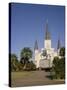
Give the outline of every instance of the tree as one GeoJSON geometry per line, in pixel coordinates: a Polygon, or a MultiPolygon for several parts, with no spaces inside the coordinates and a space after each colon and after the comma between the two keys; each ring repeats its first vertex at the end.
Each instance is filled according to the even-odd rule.
{"type": "Polygon", "coordinates": [[[61,57],[60,61],[60,65],[61,71],[60,70],[61,78],[65,78],[65,47],[61,47],[63,48],[60,48],[60,52],[59,53],[61,57]]]}
{"type": "Polygon", "coordinates": [[[65,62],[64,58],[59,59],[59,58],[53,60],[53,66],[54,64],[53,69],[55,73],[55,77],[58,78],[62,79],[65,78],[65,62]]]}
{"type": "Polygon", "coordinates": [[[26,70],[31,71],[32,70],[36,70],[36,67],[34,63],[32,62],[34,61],[29,61],[31,62],[27,63],[25,71],[26,70]]]}
{"type": "Polygon", "coordinates": [[[59,66],[59,57],[54,57],[53,64],[53,69],[55,73],[55,77],[58,78],[59,76],[60,69],[59,66]]]}
{"type": "Polygon", "coordinates": [[[60,77],[61,79],[65,78],[65,58],[61,58],[59,61],[59,66],[60,70],[59,74],[60,72],[60,77]]]}
{"type": "Polygon", "coordinates": [[[36,65],[32,62],[34,61],[30,61],[31,70],[35,70],[36,69],[36,65]]]}
{"type": "Polygon", "coordinates": [[[23,64],[21,64],[19,60],[18,60],[16,55],[15,54],[11,54],[11,70],[14,71],[18,71],[23,70],[23,64]]]}
{"type": "Polygon", "coordinates": [[[18,66],[17,68],[18,63],[17,56],[15,54],[11,54],[11,70],[14,71],[18,70],[18,66]]]}
{"type": "Polygon", "coordinates": [[[54,65],[57,66],[58,66],[59,57],[55,56],[57,57],[54,57],[53,63],[53,67],[54,65]]]}
{"type": "Polygon", "coordinates": [[[21,54],[21,61],[20,62],[24,63],[24,70],[26,67],[27,62],[28,63],[30,58],[32,58],[32,50],[30,48],[26,47],[22,49],[21,54]]]}
{"type": "Polygon", "coordinates": [[[60,49],[59,54],[61,57],[62,58],[56,57],[54,57],[53,64],[53,69],[55,73],[55,77],[57,78],[64,79],[65,77],[65,48],[63,47],[61,48],[60,49]]]}
{"type": "Polygon", "coordinates": [[[60,50],[59,55],[63,57],[65,56],[65,48],[63,46],[60,50]]]}

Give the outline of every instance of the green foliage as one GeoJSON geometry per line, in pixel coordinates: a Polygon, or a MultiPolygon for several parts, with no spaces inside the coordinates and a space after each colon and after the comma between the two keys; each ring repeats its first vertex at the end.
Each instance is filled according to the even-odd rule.
{"type": "Polygon", "coordinates": [[[59,54],[61,54],[59,55],[64,57],[65,55],[65,48],[63,46],[60,50],[59,54]]]}
{"type": "Polygon", "coordinates": [[[61,58],[59,61],[59,64],[60,72],[59,72],[61,80],[63,78],[65,78],[65,58],[61,58]]]}
{"type": "Polygon", "coordinates": [[[55,73],[55,76],[53,77],[63,79],[65,78],[65,48],[63,47],[61,48],[60,49],[59,54],[61,57],[62,58],[56,57],[54,58],[53,63],[53,68],[52,68],[55,73]]]}
{"type": "Polygon", "coordinates": [[[23,48],[21,52],[21,63],[23,59],[24,60],[24,64],[28,62],[31,57],[32,59],[32,52],[30,48],[26,47],[27,48],[23,48]]]}
{"type": "Polygon", "coordinates": [[[32,62],[26,63],[26,68],[24,69],[28,71],[35,70],[36,70],[36,68],[35,64],[31,61],[32,62]]]}
{"type": "Polygon", "coordinates": [[[13,71],[17,71],[22,70],[23,67],[21,63],[17,60],[17,56],[14,54],[12,54],[11,57],[11,70],[13,71]]]}
{"type": "Polygon", "coordinates": [[[11,70],[13,71],[17,69],[17,61],[18,63],[17,58],[15,54],[12,54],[11,57],[11,70]]]}
{"type": "Polygon", "coordinates": [[[58,66],[59,58],[58,57],[54,57],[53,64],[53,65],[58,66]]]}
{"type": "Polygon", "coordinates": [[[55,57],[53,61],[53,70],[55,73],[55,78],[60,78],[61,79],[65,78],[65,58],[58,59],[60,58],[56,57],[55,57]]]}
{"type": "Polygon", "coordinates": [[[14,71],[27,70],[35,70],[36,68],[35,64],[31,61],[28,59],[32,58],[32,52],[30,48],[23,48],[21,52],[21,60],[20,61],[18,60],[16,55],[15,54],[11,54],[11,70],[14,71]]]}

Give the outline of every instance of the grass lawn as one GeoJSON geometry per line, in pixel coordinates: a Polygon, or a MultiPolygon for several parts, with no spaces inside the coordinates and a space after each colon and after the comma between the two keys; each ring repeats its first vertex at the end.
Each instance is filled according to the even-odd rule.
{"type": "Polygon", "coordinates": [[[19,72],[11,72],[11,79],[14,79],[25,78],[29,76],[33,75],[33,71],[23,71],[19,72]]]}
{"type": "Polygon", "coordinates": [[[52,80],[45,76],[49,75],[49,72],[41,71],[22,71],[20,72],[11,72],[11,83],[12,87],[14,87],[18,86],[16,87],[21,86],[31,86],[35,85],[33,86],[38,85],[47,85],[60,84],[64,84],[65,83],[64,80],[60,81],[61,80],[52,80]]]}

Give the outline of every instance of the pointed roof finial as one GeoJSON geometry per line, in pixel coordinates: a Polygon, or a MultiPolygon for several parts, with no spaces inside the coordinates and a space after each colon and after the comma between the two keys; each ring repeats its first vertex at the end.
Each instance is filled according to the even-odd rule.
{"type": "Polygon", "coordinates": [[[38,50],[38,44],[36,39],[35,43],[34,50],[38,50]]]}
{"type": "Polygon", "coordinates": [[[50,34],[48,30],[48,20],[47,18],[46,25],[46,31],[45,38],[46,40],[50,40],[50,34]]]}

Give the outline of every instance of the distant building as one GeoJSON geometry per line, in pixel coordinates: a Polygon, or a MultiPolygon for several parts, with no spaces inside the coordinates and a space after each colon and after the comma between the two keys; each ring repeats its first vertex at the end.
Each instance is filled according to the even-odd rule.
{"type": "Polygon", "coordinates": [[[35,42],[34,52],[35,62],[36,68],[48,68],[52,67],[52,64],[54,57],[59,55],[60,41],[58,40],[57,52],[54,47],[53,49],[51,46],[52,45],[50,32],[48,30],[48,20],[46,23],[46,28],[45,32],[46,30],[45,34],[44,43],[44,48],[41,49],[41,51],[39,51],[37,40],[35,42]]]}

